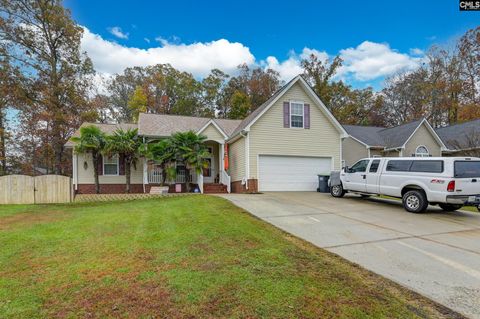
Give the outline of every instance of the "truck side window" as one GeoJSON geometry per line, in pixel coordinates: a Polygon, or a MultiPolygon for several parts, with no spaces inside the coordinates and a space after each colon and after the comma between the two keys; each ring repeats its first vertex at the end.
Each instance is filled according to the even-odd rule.
{"type": "Polygon", "coordinates": [[[376,173],[378,170],[379,165],[380,161],[381,160],[373,160],[370,166],[369,171],[371,173],[376,173]]]}
{"type": "Polygon", "coordinates": [[[369,161],[370,160],[360,160],[352,166],[349,170],[350,173],[361,172],[366,172],[366,169],[368,165],[369,161]]]}
{"type": "Polygon", "coordinates": [[[412,165],[412,161],[410,160],[389,160],[387,164],[386,171],[393,171],[406,172],[410,171],[410,166],[412,165]]]}

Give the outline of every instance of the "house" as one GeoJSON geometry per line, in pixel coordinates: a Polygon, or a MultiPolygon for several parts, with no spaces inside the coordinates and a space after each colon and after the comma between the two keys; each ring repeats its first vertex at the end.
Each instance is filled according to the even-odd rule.
{"type": "MultiPolygon", "coordinates": [[[[146,143],[165,138],[176,132],[192,130],[207,137],[207,144],[213,157],[209,158],[210,166],[198,175],[181,166],[177,166],[177,176],[175,182],[184,192],[187,183],[196,184],[202,192],[230,191],[235,192],[280,191],[313,191],[318,187],[317,174],[329,174],[330,170],[342,168],[342,139],[347,137],[347,133],[301,76],[297,76],[280,89],[267,101],[242,121],[180,116],[172,115],[140,114],[138,124],[95,124],[108,134],[119,128],[136,128],[146,143]],[[229,168],[225,170],[225,153],[228,153],[229,168]]],[[[125,188],[124,164],[119,156],[103,157],[99,177],[101,193],[122,193],[125,188]]],[[[160,183],[161,169],[155,162],[142,158],[133,168],[131,176],[132,192],[147,193],[160,183]]],[[[93,193],[95,189],[91,156],[73,153],[73,182],[76,193],[93,193]]],[[[65,147],[74,147],[73,143],[69,141],[65,147]]],[[[177,187],[172,187],[170,191],[179,191],[177,187]]],[[[78,130],[73,136],[79,136],[78,130]]]]}
{"type": "Polygon", "coordinates": [[[444,156],[480,156],[480,119],[436,129],[436,132],[447,146],[448,150],[444,152],[444,156]]]}
{"type": "Polygon", "coordinates": [[[443,152],[449,151],[443,140],[431,126],[425,118],[412,122],[390,128],[367,126],[343,125],[348,134],[342,144],[342,149],[344,164],[350,166],[358,160],[362,158],[379,156],[384,157],[437,156],[441,156],[443,152]]]}

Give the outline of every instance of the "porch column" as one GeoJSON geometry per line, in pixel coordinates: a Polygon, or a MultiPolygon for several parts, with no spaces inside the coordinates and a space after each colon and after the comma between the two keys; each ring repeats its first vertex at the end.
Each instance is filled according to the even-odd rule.
{"type": "Polygon", "coordinates": [[[220,144],[219,161],[219,172],[222,171],[224,171],[224,143],[223,143],[221,144],[220,144]]]}
{"type": "Polygon", "coordinates": [[[201,194],[202,192],[203,194],[203,176],[202,172],[198,174],[197,175],[197,183],[201,194]]]}
{"type": "Polygon", "coordinates": [[[145,185],[148,184],[148,170],[147,159],[145,158],[143,158],[143,190],[145,194],[145,185]]]}
{"type": "Polygon", "coordinates": [[[72,173],[74,189],[76,191],[78,188],[78,156],[72,149],[72,165],[73,165],[72,169],[72,173]]]}

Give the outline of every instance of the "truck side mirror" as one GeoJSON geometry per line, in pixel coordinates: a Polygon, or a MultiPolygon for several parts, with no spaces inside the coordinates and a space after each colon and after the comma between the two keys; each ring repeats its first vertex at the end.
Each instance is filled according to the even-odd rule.
{"type": "Polygon", "coordinates": [[[344,168],[344,170],[346,173],[350,173],[350,168],[346,165],[344,168]]]}

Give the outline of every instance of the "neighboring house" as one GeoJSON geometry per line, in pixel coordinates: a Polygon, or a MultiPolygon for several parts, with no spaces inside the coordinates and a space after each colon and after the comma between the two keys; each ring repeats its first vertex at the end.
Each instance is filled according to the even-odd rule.
{"type": "Polygon", "coordinates": [[[444,155],[449,156],[480,156],[480,119],[436,129],[437,133],[446,145],[448,150],[444,152],[444,155]]]}
{"type": "Polygon", "coordinates": [[[344,164],[350,166],[361,158],[378,156],[387,157],[433,156],[441,156],[443,151],[447,151],[447,148],[442,140],[426,119],[422,119],[391,128],[365,126],[343,125],[349,136],[342,142],[342,148],[344,164]]]}
{"type": "MultiPolygon", "coordinates": [[[[176,132],[192,130],[207,137],[207,144],[212,155],[210,166],[197,176],[183,167],[177,165],[177,176],[175,184],[180,184],[184,192],[186,183],[198,184],[199,188],[207,193],[224,190],[236,192],[281,191],[313,191],[318,187],[317,174],[329,174],[332,169],[340,169],[342,160],[342,138],[347,137],[347,133],[301,76],[297,76],[279,90],[267,101],[242,121],[168,115],[140,114],[138,124],[95,124],[108,134],[119,128],[138,128],[138,133],[148,142],[167,137],[176,132]],[[228,143],[229,171],[224,169],[224,149],[228,143]]],[[[99,168],[101,193],[122,193],[125,188],[124,164],[121,158],[114,156],[110,158],[104,157],[99,168]]],[[[159,185],[161,170],[154,162],[142,158],[133,168],[131,178],[132,192],[150,192],[151,187],[159,185]]],[[[91,155],[73,154],[73,181],[76,193],[93,193],[95,189],[91,155]]],[[[73,143],[69,141],[65,147],[74,147],[73,143]]],[[[73,136],[79,136],[78,130],[73,136]]]]}

